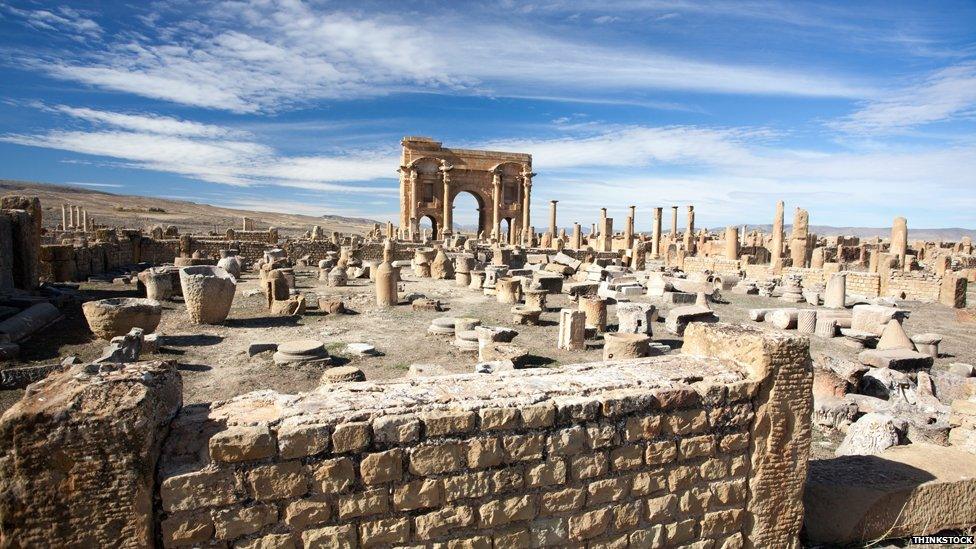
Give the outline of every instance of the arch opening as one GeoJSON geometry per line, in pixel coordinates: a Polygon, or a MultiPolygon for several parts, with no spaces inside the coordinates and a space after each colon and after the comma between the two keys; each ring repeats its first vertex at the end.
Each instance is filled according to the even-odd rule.
{"type": "Polygon", "coordinates": [[[432,241],[433,240],[438,238],[438,233],[437,222],[433,217],[429,215],[425,215],[418,220],[418,224],[419,228],[422,233],[429,230],[432,241]]]}
{"type": "Polygon", "coordinates": [[[461,191],[456,194],[452,200],[453,216],[452,214],[455,234],[461,233],[477,235],[485,230],[485,221],[486,211],[482,198],[470,191],[461,191]]]}

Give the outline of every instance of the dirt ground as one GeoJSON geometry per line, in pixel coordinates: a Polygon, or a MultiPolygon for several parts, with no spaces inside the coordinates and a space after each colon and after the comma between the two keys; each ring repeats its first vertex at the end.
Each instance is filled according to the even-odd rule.
{"type": "MultiPolygon", "coordinates": [[[[262,341],[278,342],[308,338],[323,340],[338,364],[351,363],[361,368],[370,380],[405,376],[410,363],[437,364],[456,372],[472,372],[477,356],[460,352],[446,340],[426,334],[431,320],[440,316],[477,317],[486,325],[511,326],[520,333],[513,342],[529,351],[532,363],[542,367],[599,360],[603,354],[599,347],[577,352],[556,349],[558,308],[573,306],[566,295],[550,295],[541,326],[513,326],[509,305],[498,304],[493,297],[456,286],[454,281],[420,280],[404,269],[401,297],[414,292],[442,301],[445,312],[412,311],[408,304],[385,310],[374,305],[373,286],[368,280],[354,280],[345,288],[331,288],[316,279],[316,269],[297,269],[297,289],[314,302],[316,296],[342,296],[351,313],[330,316],[314,310],[301,317],[268,317],[254,272],[243,274],[229,319],[221,326],[190,325],[182,302],[166,302],[158,332],[163,335],[163,347],[154,358],[176,360],[183,377],[185,403],[196,403],[224,399],[256,390],[269,389],[290,393],[314,389],[318,384],[322,368],[276,366],[268,352],[248,357],[248,343],[262,341]],[[375,345],[381,356],[353,357],[343,353],[346,343],[363,342],[375,345]]],[[[49,364],[71,354],[87,361],[98,357],[106,343],[93,338],[77,305],[66,311],[66,319],[21,346],[23,364],[49,364]]],[[[958,322],[956,311],[937,304],[905,303],[912,316],[905,322],[908,333],[933,332],[943,334],[942,355],[936,362],[936,368],[944,368],[951,362],[976,362],[976,324],[958,322]]],[[[778,299],[724,294],[727,303],[713,306],[722,321],[771,327],[748,322],[748,308],[787,306],[778,299]]],[[[86,299],[137,296],[136,287],[97,283],[81,285],[86,299]]],[[[857,352],[843,345],[840,338],[827,340],[811,336],[811,353],[854,359],[857,352]]],[[[654,339],[680,348],[680,339],[667,333],[662,322],[654,325],[654,339]]],[[[22,391],[0,391],[0,410],[6,409],[22,395],[22,391]]],[[[820,448],[835,448],[837,441],[816,439],[814,455],[820,448]]],[[[615,306],[610,305],[609,322],[615,324],[615,306]]],[[[970,302],[976,304],[976,295],[971,291],[970,302]]]]}

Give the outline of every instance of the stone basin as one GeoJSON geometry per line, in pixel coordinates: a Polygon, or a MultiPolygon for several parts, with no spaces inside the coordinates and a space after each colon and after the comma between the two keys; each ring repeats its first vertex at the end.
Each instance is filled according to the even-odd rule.
{"type": "Polygon", "coordinates": [[[155,300],[143,298],[112,298],[102,300],[90,301],[83,304],[83,312],[91,330],[101,339],[110,340],[114,337],[127,334],[132,328],[142,328],[146,334],[153,332],[159,324],[162,310],[160,302],[155,300]]]}

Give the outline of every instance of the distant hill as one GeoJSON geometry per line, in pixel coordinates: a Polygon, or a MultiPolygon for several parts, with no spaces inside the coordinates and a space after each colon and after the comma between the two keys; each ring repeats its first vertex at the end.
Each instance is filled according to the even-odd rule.
{"type": "Polygon", "coordinates": [[[263,229],[273,226],[278,228],[282,236],[297,236],[311,229],[313,225],[320,225],[325,232],[364,233],[373,228],[373,220],[327,215],[319,217],[303,215],[233,209],[192,202],[151,197],[117,194],[75,186],[0,179],[0,194],[28,194],[40,197],[43,213],[43,224],[47,227],[56,227],[61,221],[61,204],[68,204],[87,209],[89,215],[100,225],[142,228],[158,225],[177,225],[183,232],[206,233],[213,230],[222,231],[229,227],[237,229],[242,225],[242,216],[253,220],[256,228],[263,229]]]}

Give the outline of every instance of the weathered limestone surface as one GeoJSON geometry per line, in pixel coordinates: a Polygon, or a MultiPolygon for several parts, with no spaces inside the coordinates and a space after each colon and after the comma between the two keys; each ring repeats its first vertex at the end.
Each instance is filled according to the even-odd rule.
{"type": "Polygon", "coordinates": [[[158,362],[128,364],[118,369],[111,365],[102,365],[102,371],[78,365],[60,374],[54,374],[32,386],[23,399],[0,417],[0,439],[5,450],[0,462],[0,547],[145,547],[154,544],[153,496],[155,464],[167,425],[181,405],[182,383],[173,364],[158,362]]]}
{"type": "Polygon", "coordinates": [[[751,466],[749,477],[749,497],[742,533],[750,544],[759,547],[798,547],[797,536],[803,520],[802,496],[811,441],[811,426],[813,374],[808,339],[779,333],[765,333],[755,328],[737,327],[726,324],[690,324],[686,330],[682,354],[711,356],[747,364],[752,378],[762,380],[756,400],[755,414],[749,451],[751,466]]]}
{"type": "Polygon", "coordinates": [[[915,443],[910,445],[893,447],[876,456],[852,456],[811,462],[804,502],[806,507],[805,528],[807,541],[812,544],[859,545],[864,542],[915,535],[935,534],[940,531],[966,527],[976,523],[976,456],[951,447],[915,443]]]}

